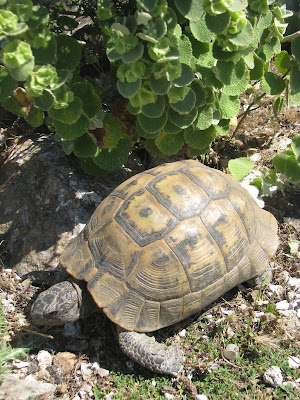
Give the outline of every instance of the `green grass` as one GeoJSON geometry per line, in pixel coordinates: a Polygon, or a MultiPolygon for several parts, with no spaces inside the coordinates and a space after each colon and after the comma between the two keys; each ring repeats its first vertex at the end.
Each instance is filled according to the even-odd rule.
{"type": "Polygon", "coordinates": [[[234,400],[254,400],[259,399],[294,400],[299,399],[299,393],[290,386],[273,389],[264,383],[262,377],[265,371],[273,365],[280,367],[284,381],[295,380],[300,377],[299,371],[289,368],[288,361],[288,355],[299,356],[291,343],[287,343],[276,338],[275,332],[269,327],[253,322],[252,318],[239,318],[230,320],[231,316],[226,319],[218,324],[211,320],[204,320],[191,324],[187,329],[187,336],[180,341],[186,356],[186,369],[192,371],[192,385],[187,386],[185,381],[154,375],[153,376],[135,365],[133,373],[111,373],[108,380],[94,387],[95,400],[99,400],[112,391],[114,391],[113,400],[130,399],[165,399],[161,386],[171,386],[175,389],[174,400],[179,399],[188,400],[194,398],[192,393],[205,394],[209,400],[219,399],[234,400]],[[234,343],[238,346],[240,351],[236,360],[229,362],[222,357],[222,349],[229,343],[234,343]],[[229,326],[234,327],[235,334],[229,340],[226,333],[229,326]],[[203,334],[207,335],[210,339],[202,339],[203,334]]]}
{"type": "Polygon", "coordinates": [[[7,326],[7,322],[1,306],[0,304],[0,382],[1,384],[3,374],[7,372],[9,368],[12,361],[21,359],[27,356],[28,347],[22,346],[12,347],[10,343],[2,338],[8,333],[7,326]]]}

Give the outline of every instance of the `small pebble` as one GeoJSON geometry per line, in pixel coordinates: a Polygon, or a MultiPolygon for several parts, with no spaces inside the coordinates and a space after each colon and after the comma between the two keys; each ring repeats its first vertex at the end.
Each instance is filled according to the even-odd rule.
{"type": "Polygon", "coordinates": [[[208,400],[207,396],[203,394],[199,395],[196,395],[196,398],[194,399],[199,400],[208,400]]]}
{"type": "Polygon", "coordinates": [[[24,368],[29,366],[29,362],[15,362],[17,363],[13,363],[12,366],[13,368],[20,369],[24,368]]]}
{"type": "Polygon", "coordinates": [[[276,304],[276,310],[282,311],[287,310],[289,309],[290,305],[287,300],[283,300],[277,303],[276,304]]]}
{"type": "Polygon", "coordinates": [[[289,286],[299,288],[300,286],[300,278],[290,277],[288,281],[288,284],[289,286]]]}
{"type": "Polygon", "coordinates": [[[81,373],[84,381],[88,381],[90,378],[92,374],[92,370],[91,366],[93,366],[89,363],[82,363],[80,367],[81,373]]]}
{"type": "Polygon", "coordinates": [[[60,352],[53,356],[53,365],[54,365],[62,370],[62,372],[66,374],[72,371],[77,361],[77,357],[75,354],[68,352],[60,352]]]}
{"type": "Polygon", "coordinates": [[[186,337],[186,333],[187,333],[186,329],[184,329],[182,330],[177,334],[181,337],[186,337]]]}
{"type": "Polygon", "coordinates": [[[277,366],[272,366],[264,373],[263,378],[264,382],[275,388],[279,387],[282,384],[283,380],[282,374],[280,368],[277,366]]]}
{"type": "Polygon", "coordinates": [[[39,366],[40,369],[43,370],[44,370],[52,364],[53,357],[48,351],[42,350],[37,354],[37,359],[39,366]]]}
{"type": "Polygon", "coordinates": [[[151,383],[151,384],[154,388],[155,386],[156,388],[157,382],[153,380],[151,383]]]}
{"type": "Polygon", "coordinates": [[[239,353],[239,349],[237,345],[233,344],[229,344],[223,351],[224,357],[229,360],[235,360],[237,357],[239,353]]]}
{"type": "Polygon", "coordinates": [[[174,397],[174,395],[169,393],[165,393],[164,396],[167,400],[172,400],[174,397]]]}

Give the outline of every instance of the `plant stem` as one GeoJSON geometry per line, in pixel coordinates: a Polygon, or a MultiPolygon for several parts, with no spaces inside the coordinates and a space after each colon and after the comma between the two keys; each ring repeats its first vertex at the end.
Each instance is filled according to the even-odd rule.
{"type": "Polygon", "coordinates": [[[246,110],[242,115],[241,113],[241,118],[238,123],[232,135],[233,136],[237,133],[242,123],[246,117],[247,117],[251,110],[251,107],[259,100],[265,96],[265,93],[264,93],[259,96],[259,97],[254,99],[248,106],[246,110]]]}

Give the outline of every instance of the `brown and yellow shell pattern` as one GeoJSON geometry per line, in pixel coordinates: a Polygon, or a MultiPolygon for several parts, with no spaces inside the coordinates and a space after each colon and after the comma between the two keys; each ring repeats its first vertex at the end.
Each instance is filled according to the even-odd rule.
{"type": "Polygon", "coordinates": [[[273,256],[277,247],[277,222],[270,213],[260,208],[246,190],[230,176],[205,166],[196,161],[189,160],[167,164],[151,169],[132,177],[119,186],[99,205],[82,233],[68,245],[61,257],[61,262],[73,277],[87,281],[89,290],[97,304],[113,322],[126,329],[141,332],[153,331],[177,322],[198,311],[238,284],[258,275],[267,267],[269,258],[273,256]]]}

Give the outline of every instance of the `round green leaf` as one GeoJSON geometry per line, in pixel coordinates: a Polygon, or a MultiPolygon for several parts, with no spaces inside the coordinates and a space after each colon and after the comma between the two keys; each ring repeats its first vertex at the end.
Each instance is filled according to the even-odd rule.
{"type": "Polygon", "coordinates": [[[97,148],[96,144],[92,138],[88,133],[85,133],[85,134],[78,138],[74,141],[74,146],[73,151],[76,156],[80,158],[85,158],[94,156],[96,152],[97,148]]]}
{"type": "Polygon", "coordinates": [[[175,103],[170,103],[170,107],[174,110],[180,113],[190,113],[194,107],[195,106],[196,96],[193,90],[191,89],[190,89],[187,94],[182,101],[179,101],[175,103]]]}
{"type": "Polygon", "coordinates": [[[195,76],[194,72],[190,66],[186,64],[182,64],[181,75],[180,77],[172,81],[172,84],[175,86],[183,87],[188,85],[194,80],[195,76]]]}
{"type": "Polygon", "coordinates": [[[96,165],[92,158],[81,158],[81,167],[83,170],[85,172],[90,175],[95,176],[99,176],[101,177],[107,175],[108,171],[103,169],[96,165]]]}
{"type": "Polygon", "coordinates": [[[235,63],[231,61],[222,61],[218,60],[216,66],[218,75],[218,79],[226,85],[234,85],[240,81],[244,76],[246,74],[247,68],[246,64],[243,58],[242,58],[237,62],[235,63]]]}
{"type": "Polygon", "coordinates": [[[164,78],[156,79],[155,79],[153,75],[151,75],[149,80],[150,86],[154,93],[158,95],[163,95],[167,93],[171,86],[172,85],[171,82],[164,78]]]}
{"type": "Polygon", "coordinates": [[[81,58],[81,47],[77,40],[67,35],[62,34],[57,36],[56,35],[57,48],[57,52],[56,56],[57,58],[56,64],[57,68],[72,70],[76,69],[78,65],[81,58]]]}
{"type": "Polygon", "coordinates": [[[167,120],[167,114],[165,111],[160,117],[156,118],[151,118],[144,116],[146,115],[140,114],[138,116],[138,121],[141,125],[142,129],[151,134],[158,132],[162,129],[165,124],[167,120]]]}
{"type": "Polygon", "coordinates": [[[223,32],[228,26],[230,22],[230,13],[231,12],[227,11],[223,13],[218,15],[211,15],[207,13],[205,17],[206,24],[209,30],[216,34],[219,34],[223,32]]]}
{"type": "Polygon", "coordinates": [[[129,51],[121,55],[121,58],[124,63],[133,63],[137,61],[142,57],[144,51],[144,47],[140,42],[136,47],[129,51]]]}
{"type": "Polygon", "coordinates": [[[128,98],[132,97],[133,96],[138,92],[141,87],[142,83],[142,81],[143,80],[139,79],[137,81],[129,83],[125,81],[126,82],[121,82],[119,79],[117,82],[117,87],[119,92],[123,97],[128,98]]]}
{"type": "Polygon", "coordinates": [[[184,130],[184,134],[185,142],[190,146],[195,149],[198,149],[204,151],[207,149],[214,140],[216,136],[216,130],[215,126],[211,125],[210,127],[204,130],[201,130],[195,129],[191,126],[184,130]]]}
{"type": "Polygon", "coordinates": [[[44,115],[43,111],[39,108],[35,106],[25,118],[26,122],[32,126],[34,127],[38,127],[42,125],[44,122],[44,115]]]}
{"type": "Polygon", "coordinates": [[[102,149],[98,148],[95,156],[92,158],[99,168],[109,171],[116,169],[120,167],[126,163],[131,147],[131,140],[127,137],[121,139],[116,147],[112,149],[102,149]]]}
{"type": "Polygon", "coordinates": [[[136,122],[136,131],[138,136],[147,139],[154,139],[159,135],[160,131],[158,131],[153,134],[151,134],[147,132],[143,129],[139,123],[138,119],[136,122]]]}
{"type": "Polygon", "coordinates": [[[185,64],[190,65],[193,55],[192,47],[191,43],[189,39],[186,35],[181,35],[180,39],[178,41],[179,59],[181,63],[185,64]]]}
{"type": "Polygon", "coordinates": [[[292,141],[291,147],[293,152],[297,159],[298,158],[300,157],[300,134],[299,134],[295,136],[292,141]]]}
{"type": "Polygon", "coordinates": [[[34,98],[35,104],[44,111],[49,111],[53,106],[55,102],[55,97],[53,93],[50,90],[44,89],[42,95],[34,98]]]}
{"type": "Polygon", "coordinates": [[[237,96],[230,96],[223,94],[222,95],[219,102],[219,106],[222,113],[222,118],[225,119],[230,119],[236,116],[239,110],[240,104],[239,97],[237,96]]]}
{"type": "Polygon", "coordinates": [[[296,184],[300,182],[300,165],[297,161],[294,156],[290,156],[286,161],[285,172],[286,175],[288,180],[296,184]]]}
{"type": "Polygon", "coordinates": [[[254,166],[254,162],[250,159],[245,157],[243,157],[239,158],[233,159],[228,162],[228,167],[230,172],[235,179],[240,180],[244,177],[250,173],[254,166]]]}
{"type": "Polygon", "coordinates": [[[168,134],[174,134],[179,133],[182,129],[179,127],[175,125],[169,120],[168,120],[164,126],[162,130],[168,134]]]}
{"type": "Polygon", "coordinates": [[[284,80],[280,76],[275,74],[271,72],[266,72],[263,77],[261,81],[261,90],[270,95],[277,95],[281,93],[282,93],[285,88],[286,84],[284,80]]]}
{"type": "Polygon", "coordinates": [[[203,3],[202,1],[196,0],[174,0],[174,2],[178,10],[185,18],[194,21],[198,21],[196,20],[200,19],[204,12],[203,3]]]}
{"type": "Polygon", "coordinates": [[[195,120],[196,119],[198,114],[198,111],[195,107],[190,113],[186,114],[181,114],[170,108],[169,111],[169,120],[178,127],[182,129],[184,129],[191,125],[195,120]]]}
{"type": "MultiPolygon", "coordinates": [[[[289,70],[291,65],[290,62],[290,55],[285,51],[281,51],[280,53],[276,55],[275,62],[277,68],[280,73],[285,74],[289,70]]],[[[300,46],[300,43],[299,44],[300,46]]]]}
{"type": "Polygon", "coordinates": [[[57,120],[53,120],[52,123],[58,136],[66,140],[72,140],[77,138],[83,135],[88,130],[89,126],[89,121],[87,117],[83,115],[81,115],[79,119],[73,124],[72,125],[68,124],[65,124],[57,120]]]}
{"type": "MultiPolygon", "coordinates": [[[[210,127],[212,123],[213,117],[213,109],[211,106],[207,105],[198,109],[198,116],[196,121],[194,125],[196,129],[200,130],[204,130],[210,127]]],[[[194,147],[196,146],[191,146],[194,147]]]]}
{"type": "Polygon", "coordinates": [[[82,111],[83,103],[82,105],[82,100],[78,97],[74,96],[74,101],[68,104],[68,107],[57,109],[51,108],[53,109],[49,110],[49,115],[54,119],[64,124],[68,124],[72,125],[80,118],[82,111]]]}
{"type": "Polygon", "coordinates": [[[252,41],[254,37],[254,32],[251,23],[247,20],[246,26],[239,32],[233,35],[229,35],[228,40],[233,44],[240,47],[244,48],[248,46],[252,41]]]}
{"type": "Polygon", "coordinates": [[[75,95],[82,99],[83,105],[83,110],[87,117],[91,119],[92,118],[97,114],[99,113],[101,106],[100,98],[99,97],[95,92],[93,86],[88,82],[78,82],[74,84],[73,84],[71,88],[75,95]]]}
{"type": "Polygon", "coordinates": [[[210,30],[209,30],[203,17],[202,18],[195,21],[190,21],[190,28],[194,38],[201,42],[207,43],[212,42],[215,38],[215,34],[210,30]]]}
{"type": "Polygon", "coordinates": [[[203,84],[200,80],[196,79],[191,83],[190,87],[194,92],[196,96],[195,105],[196,108],[198,108],[201,106],[205,104],[206,92],[203,84]]]}
{"type": "Polygon", "coordinates": [[[184,144],[184,139],[182,131],[176,134],[167,134],[166,132],[162,132],[155,140],[155,143],[157,147],[160,151],[166,155],[171,155],[175,154],[181,149],[184,144]]]}
{"type": "Polygon", "coordinates": [[[272,159],[272,163],[276,170],[284,174],[285,174],[285,168],[287,159],[291,156],[294,156],[294,154],[292,150],[284,150],[278,154],[272,159]]]}
{"type": "Polygon", "coordinates": [[[147,117],[152,118],[157,118],[161,116],[165,110],[165,100],[164,96],[158,96],[156,101],[154,103],[150,103],[146,105],[145,105],[141,108],[141,112],[147,117]]]}
{"type": "Polygon", "coordinates": [[[102,133],[103,135],[102,137],[103,147],[110,149],[115,147],[121,138],[123,133],[120,119],[116,117],[115,117],[108,113],[104,113],[104,115],[102,119],[103,124],[103,128],[101,128],[102,133]]]}
{"type": "Polygon", "coordinates": [[[0,65],[0,99],[3,98],[10,96],[13,92],[16,86],[16,82],[11,76],[9,72],[5,67],[0,65]]]}

